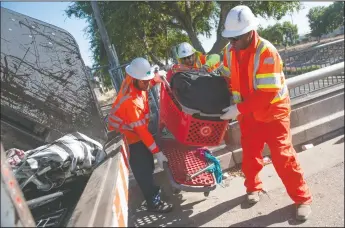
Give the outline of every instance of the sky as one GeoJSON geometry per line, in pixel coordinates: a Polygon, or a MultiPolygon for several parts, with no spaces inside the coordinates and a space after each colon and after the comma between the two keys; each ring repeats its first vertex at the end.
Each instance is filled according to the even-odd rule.
{"type": "MultiPolygon", "coordinates": [[[[92,53],[90,49],[89,40],[88,36],[84,32],[84,28],[88,26],[86,20],[80,19],[73,17],[69,19],[64,11],[68,6],[73,3],[69,2],[3,2],[2,0],[1,5],[3,7],[31,17],[59,27],[71,33],[78,43],[81,54],[85,64],[86,65],[91,67],[93,63],[92,57],[92,53]]],[[[269,25],[272,25],[278,22],[290,21],[298,26],[299,35],[309,33],[310,29],[307,17],[306,16],[308,13],[310,8],[317,6],[328,6],[334,2],[315,2],[309,1],[307,2],[303,2],[304,8],[300,12],[284,16],[281,20],[277,21],[273,19],[267,20],[259,17],[260,25],[265,28],[269,25]]],[[[202,44],[206,52],[211,49],[216,39],[215,32],[213,31],[210,38],[203,37],[199,37],[202,44]]]]}

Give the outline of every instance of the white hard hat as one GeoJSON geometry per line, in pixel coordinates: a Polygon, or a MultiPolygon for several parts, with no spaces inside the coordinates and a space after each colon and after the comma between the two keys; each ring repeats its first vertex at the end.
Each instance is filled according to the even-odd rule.
{"type": "Polygon", "coordinates": [[[240,5],[231,9],[227,15],[226,20],[224,25],[225,29],[222,32],[222,36],[225,37],[234,37],[242,35],[252,30],[256,30],[258,26],[259,23],[257,18],[255,17],[250,8],[244,5],[240,5]]]}
{"type": "Polygon", "coordinates": [[[125,69],[126,73],[130,76],[136,79],[141,80],[149,80],[155,77],[151,69],[150,64],[147,60],[141,57],[139,57],[132,60],[132,61],[125,69]]]}
{"type": "Polygon", "coordinates": [[[183,58],[191,55],[195,53],[196,50],[188,43],[186,42],[184,42],[179,45],[177,53],[178,57],[179,58],[183,58]]]}

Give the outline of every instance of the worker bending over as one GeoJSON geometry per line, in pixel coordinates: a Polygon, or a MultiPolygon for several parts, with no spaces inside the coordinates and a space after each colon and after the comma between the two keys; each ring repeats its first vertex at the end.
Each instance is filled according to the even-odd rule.
{"type": "Polygon", "coordinates": [[[206,72],[211,72],[219,68],[220,66],[220,56],[217,54],[208,55],[204,55],[200,52],[196,51],[189,43],[185,42],[184,42],[180,44],[179,44],[176,51],[178,60],[178,64],[176,64],[168,71],[167,75],[167,79],[170,83],[170,80],[173,74],[180,71],[185,71],[191,69],[199,69],[203,68],[206,72]]]}
{"type": "Polygon", "coordinates": [[[109,131],[115,130],[123,133],[129,146],[129,163],[134,176],[145,198],[148,211],[163,213],[171,211],[173,207],[172,205],[162,201],[160,198],[160,188],[154,184],[153,173],[155,168],[153,154],[157,158],[158,164],[163,169],[163,163],[168,161],[166,157],[158,147],[155,142],[153,137],[149,131],[148,127],[150,115],[149,108],[149,97],[148,90],[158,82],[161,82],[159,77],[154,77],[154,74],[151,70],[149,62],[143,58],[136,58],[125,68],[126,76],[122,84],[119,92],[110,112],[108,127],[109,131]]]}
{"type": "Polygon", "coordinates": [[[231,9],[227,15],[222,36],[229,39],[229,43],[224,49],[223,64],[224,74],[230,77],[231,89],[235,104],[225,109],[226,113],[220,118],[229,120],[237,118],[241,131],[241,141],[243,152],[242,170],[245,176],[245,183],[249,203],[255,203],[260,200],[259,193],[263,190],[262,183],[258,175],[263,166],[262,151],[266,142],[270,150],[273,164],[289,195],[296,205],[296,219],[305,221],[311,213],[312,196],[307,185],[299,162],[291,141],[290,122],[291,105],[282,65],[282,60],[276,48],[268,41],[260,37],[256,31],[258,22],[251,10],[246,6],[240,5],[231,9]]]}

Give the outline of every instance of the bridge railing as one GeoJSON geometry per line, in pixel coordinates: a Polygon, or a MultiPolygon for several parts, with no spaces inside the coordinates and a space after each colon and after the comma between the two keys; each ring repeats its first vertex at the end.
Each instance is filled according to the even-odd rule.
{"type": "Polygon", "coordinates": [[[336,64],[323,68],[316,70],[287,79],[287,82],[291,98],[299,97],[310,93],[314,92],[339,84],[344,83],[344,61],[336,64]]]}
{"type": "Polygon", "coordinates": [[[315,46],[306,50],[302,50],[298,52],[295,52],[291,54],[282,55],[284,66],[284,71],[286,78],[289,78],[305,73],[319,69],[335,64],[339,63],[344,61],[344,39],[339,40],[328,43],[315,46]]]}

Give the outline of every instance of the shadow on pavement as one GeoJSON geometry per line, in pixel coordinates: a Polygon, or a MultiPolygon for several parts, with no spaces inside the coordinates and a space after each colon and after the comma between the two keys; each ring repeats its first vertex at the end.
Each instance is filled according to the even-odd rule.
{"type": "MultiPolygon", "coordinates": [[[[129,202],[128,227],[175,227],[179,226],[190,227],[199,227],[204,225],[226,213],[231,213],[234,208],[240,205],[241,210],[250,208],[251,207],[246,201],[244,195],[238,197],[219,204],[204,211],[199,212],[195,215],[194,210],[194,206],[208,199],[207,198],[194,202],[182,205],[186,201],[181,194],[173,195],[169,189],[169,185],[161,183],[162,189],[162,199],[173,203],[175,207],[173,211],[167,214],[157,214],[146,211],[144,205],[140,190],[136,187],[130,189],[129,196],[129,202]]],[[[285,222],[287,221],[291,225],[298,225],[302,223],[296,220],[295,219],[295,205],[293,204],[274,211],[266,215],[261,215],[248,220],[233,224],[229,227],[264,227],[285,222]]]]}
{"type": "Polygon", "coordinates": [[[128,222],[128,227],[161,227],[174,226],[189,225],[189,217],[193,212],[193,206],[205,200],[205,199],[191,203],[181,206],[181,205],[185,200],[183,199],[181,194],[175,195],[169,194],[163,187],[161,196],[163,200],[165,200],[174,204],[174,209],[172,212],[165,214],[161,214],[149,212],[146,211],[142,197],[138,201],[138,197],[141,192],[137,192],[140,189],[136,189],[132,191],[132,197],[135,197],[135,203],[133,199],[132,205],[129,207],[128,222]]]}
{"type": "Polygon", "coordinates": [[[343,137],[336,142],[333,144],[339,144],[344,143],[344,137],[343,137]]]}
{"type": "MultiPolygon", "coordinates": [[[[233,199],[219,204],[203,212],[199,213],[195,215],[188,219],[193,220],[193,224],[191,224],[194,227],[199,227],[211,221],[225,213],[229,212],[234,208],[242,203],[244,199],[244,195],[233,199]]],[[[186,224],[185,224],[186,226],[190,224],[186,224]]]]}
{"type": "MultiPolygon", "coordinates": [[[[205,211],[200,212],[192,216],[194,210],[193,207],[197,204],[207,200],[207,197],[200,200],[182,205],[186,201],[181,194],[173,195],[168,182],[164,175],[159,175],[157,182],[162,188],[162,199],[174,204],[174,210],[167,214],[158,214],[146,211],[145,208],[142,195],[138,186],[131,187],[129,190],[128,221],[128,227],[165,227],[172,226],[170,227],[183,226],[198,227],[203,225],[225,213],[229,212],[229,211],[242,203],[244,199],[244,195],[228,201],[219,204],[205,211]]],[[[198,195],[203,193],[194,193],[198,195]]]]}
{"type": "MultiPolygon", "coordinates": [[[[195,205],[207,199],[207,198],[198,201],[183,205],[181,205],[184,201],[181,194],[178,195],[170,196],[169,201],[174,203],[175,208],[171,213],[167,214],[157,214],[146,212],[142,203],[133,208],[137,208],[130,212],[128,218],[129,216],[128,226],[141,227],[172,227],[176,226],[195,227],[199,227],[220,216],[225,213],[230,212],[234,208],[240,204],[241,204],[244,199],[244,195],[231,200],[221,203],[216,206],[192,216],[194,204],[195,205]]],[[[162,194],[162,198],[166,199],[168,197],[162,194]]]]}
{"type": "Polygon", "coordinates": [[[189,217],[193,212],[193,206],[205,200],[206,198],[192,203],[186,204],[182,206],[185,200],[181,194],[174,195],[171,190],[170,185],[167,178],[165,177],[165,173],[160,173],[155,176],[156,183],[160,185],[162,191],[161,196],[162,200],[169,202],[174,204],[174,210],[171,212],[166,214],[162,214],[147,212],[144,203],[144,199],[138,185],[129,188],[128,203],[128,227],[156,227],[177,226],[181,226],[183,223],[188,225],[189,221],[189,217]]]}
{"type": "Polygon", "coordinates": [[[292,204],[274,211],[266,215],[262,215],[245,221],[233,224],[228,227],[265,227],[278,223],[282,223],[287,221],[291,225],[298,225],[303,223],[304,222],[300,222],[295,219],[295,208],[296,208],[294,204],[292,204]]]}

